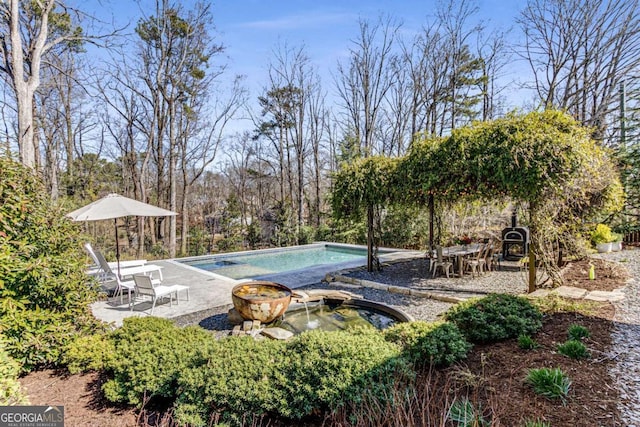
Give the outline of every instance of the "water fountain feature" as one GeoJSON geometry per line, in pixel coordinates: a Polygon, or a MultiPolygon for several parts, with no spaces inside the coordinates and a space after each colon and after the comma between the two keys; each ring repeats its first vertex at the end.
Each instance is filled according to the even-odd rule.
{"type": "Polygon", "coordinates": [[[323,289],[300,291],[293,291],[282,285],[271,282],[248,282],[234,287],[232,295],[235,309],[246,322],[259,321],[261,328],[265,326],[269,329],[280,328],[295,334],[314,329],[330,331],[361,327],[374,327],[382,330],[399,322],[413,321],[411,317],[401,311],[380,303],[365,300],[349,292],[323,289]]]}

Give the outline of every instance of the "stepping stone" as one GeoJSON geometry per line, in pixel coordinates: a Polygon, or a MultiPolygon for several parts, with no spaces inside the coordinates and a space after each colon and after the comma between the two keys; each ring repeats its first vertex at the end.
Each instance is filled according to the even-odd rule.
{"type": "Polygon", "coordinates": [[[554,290],[557,294],[561,296],[566,298],[579,299],[583,298],[587,295],[588,291],[584,289],[575,287],[567,286],[560,286],[554,290]]]}
{"type": "Polygon", "coordinates": [[[552,291],[548,289],[538,289],[535,291],[524,295],[527,297],[534,297],[543,298],[549,295],[552,291]]]}
{"type": "Polygon", "coordinates": [[[624,298],[624,294],[614,292],[602,291],[590,291],[583,299],[602,302],[606,301],[611,302],[615,302],[620,301],[624,298]]]}
{"type": "Polygon", "coordinates": [[[262,329],[262,335],[266,336],[273,339],[282,340],[286,340],[292,337],[294,334],[290,331],[277,327],[273,327],[269,328],[262,329]]]}

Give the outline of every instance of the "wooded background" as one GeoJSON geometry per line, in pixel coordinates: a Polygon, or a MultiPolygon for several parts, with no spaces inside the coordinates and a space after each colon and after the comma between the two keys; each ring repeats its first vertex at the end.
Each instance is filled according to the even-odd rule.
{"type": "MultiPolygon", "coordinates": [[[[305,47],[288,40],[274,47],[262,93],[248,93],[245,76],[229,75],[223,37],[215,32],[215,6],[202,1],[187,9],[178,1],[156,0],[155,9],[139,19],[131,35],[116,27],[106,33],[91,33],[96,18],[57,0],[9,1],[0,3],[2,106],[4,155],[13,156],[42,176],[52,197],[68,204],[70,211],[112,191],[175,211],[180,215],[159,221],[147,218],[146,233],[140,233],[142,219],[122,227],[132,254],[147,250],[156,255],[173,257],[214,251],[305,243],[312,240],[364,241],[366,235],[364,221],[349,222],[333,219],[329,199],[333,174],[343,164],[374,155],[400,157],[425,136],[443,136],[476,120],[487,121],[502,117],[515,107],[509,94],[524,85],[534,98],[519,107],[528,110],[561,109],[592,129],[592,138],[617,153],[628,196],[625,227],[635,227],[636,175],[640,89],[640,4],[638,0],[529,0],[511,29],[486,28],[478,16],[477,3],[471,0],[441,0],[419,34],[408,36],[393,15],[359,21],[359,32],[344,42],[349,59],[333,64],[323,64],[334,77],[332,82],[320,78],[327,73],[313,64],[305,47]],[[524,61],[531,72],[515,82],[503,78],[515,60],[524,61]],[[242,131],[233,130],[232,122],[249,116],[253,125],[242,131]],[[97,48],[104,54],[98,62],[92,55],[97,48]]],[[[426,220],[421,210],[387,209],[383,245],[422,247],[426,220]]],[[[449,224],[451,235],[498,217],[505,205],[468,204],[440,212],[440,221],[449,224]]],[[[112,237],[95,223],[89,230],[100,243],[107,244],[112,237]]]]}

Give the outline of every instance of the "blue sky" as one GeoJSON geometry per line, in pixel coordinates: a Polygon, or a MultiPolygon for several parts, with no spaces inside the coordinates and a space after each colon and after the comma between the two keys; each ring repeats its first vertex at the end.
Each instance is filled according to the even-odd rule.
{"type": "MultiPolygon", "coordinates": [[[[436,2],[424,0],[345,0],[341,1],[275,0],[268,1],[252,0],[226,0],[213,3],[214,18],[222,39],[226,46],[232,69],[258,84],[265,81],[266,70],[271,52],[281,41],[293,46],[305,45],[312,60],[320,71],[326,84],[330,83],[328,70],[334,70],[338,59],[345,59],[351,40],[358,35],[358,18],[374,20],[382,14],[388,14],[400,20],[403,24],[402,31],[406,34],[417,32],[435,13],[436,2]]],[[[514,19],[525,0],[478,0],[480,10],[477,18],[487,21],[487,25],[506,28],[514,25],[514,19]]]]}
{"type": "MultiPolygon", "coordinates": [[[[406,36],[417,32],[428,21],[433,19],[437,2],[432,0],[218,0],[212,2],[213,16],[219,39],[226,47],[226,54],[229,67],[229,82],[232,75],[241,74],[246,76],[246,82],[253,101],[259,96],[267,81],[267,69],[271,55],[278,45],[285,42],[292,47],[304,45],[311,60],[317,67],[326,90],[332,91],[332,76],[338,60],[345,59],[352,39],[358,35],[358,22],[360,18],[374,20],[385,13],[403,22],[402,31],[406,36]]],[[[113,19],[120,24],[130,23],[131,32],[144,10],[146,15],[153,14],[155,0],[128,1],[124,0],[75,0],[82,10],[87,10],[106,21],[113,19]]],[[[516,25],[515,18],[527,0],[475,0],[480,12],[474,20],[483,20],[487,27],[505,30],[516,25]]],[[[526,65],[517,63],[510,66],[510,74],[504,77],[509,80],[518,79],[516,73],[526,72],[526,65]]],[[[196,0],[184,0],[184,8],[190,8],[196,0]]],[[[512,93],[509,99],[519,99],[512,93]]]]}

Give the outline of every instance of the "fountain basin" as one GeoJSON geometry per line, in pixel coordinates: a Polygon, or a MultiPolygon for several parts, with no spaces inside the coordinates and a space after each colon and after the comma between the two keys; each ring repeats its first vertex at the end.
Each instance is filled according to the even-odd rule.
{"type": "Polygon", "coordinates": [[[347,296],[342,297],[337,293],[330,291],[328,295],[321,291],[309,298],[305,293],[305,298],[298,298],[295,291],[293,301],[282,318],[273,324],[296,334],[315,329],[329,331],[344,330],[354,328],[369,328],[384,329],[401,322],[409,322],[414,320],[411,316],[399,310],[381,303],[375,302],[360,298],[354,298],[347,296]]]}
{"type": "Polygon", "coordinates": [[[236,285],[232,290],[232,299],[234,307],[243,319],[248,320],[257,320],[263,323],[269,323],[282,316],[289,306],[291,299],[292,291],[288,287],[274,282],[264,281],[252,281],[236,285]]]}

